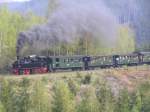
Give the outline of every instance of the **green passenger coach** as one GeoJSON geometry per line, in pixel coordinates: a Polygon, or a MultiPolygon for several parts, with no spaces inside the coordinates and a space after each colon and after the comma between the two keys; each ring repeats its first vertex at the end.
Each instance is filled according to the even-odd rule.
{"type": "Polygon", "coordinates": [[[71,70],[78,69],[82,69],[83,68],[83,64],[84,64],[82,60],[83,60],[83,57],[81,56],[67,56],[69,57],[63,56],[58,56],[54,57],[51,57],[52,61],[52,65],[51,65],[53,69],[73,69],[71,70]]]}

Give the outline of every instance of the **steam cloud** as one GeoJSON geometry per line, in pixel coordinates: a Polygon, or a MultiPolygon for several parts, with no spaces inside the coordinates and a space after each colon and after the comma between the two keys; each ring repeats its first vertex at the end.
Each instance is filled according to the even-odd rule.
{"type": "Polygon", "coordinates": [[[44,25],[34,27],[28,31],[22,32],[19,35],[17,43],[17,55],[18,53],[18,56],[22,49],[26,44],[24,43],[29,43],[30,47],[35,49],[35,51],[39,51],[39,52],[44,49],[52,47],[56,43],[54,42],[62,41],[71,42],[75,39],[79,37],[86,37],[86,33],[90,34],[91,38],[96,38],[98,39],[106,45],[111,45],[109,44],[115,43],[117,36],[118,23],[115,17],[111,12],[102,2],[102,0],[93,0],[89,1],[85,0],[60,0],[59,2],[59,6],[57,9],[51,16],[48,23],[44,25]]]}

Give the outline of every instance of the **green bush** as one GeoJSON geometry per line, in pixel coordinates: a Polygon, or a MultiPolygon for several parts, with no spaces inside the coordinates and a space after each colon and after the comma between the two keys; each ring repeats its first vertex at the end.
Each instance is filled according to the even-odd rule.
{"type": "Polygon", "coordinates": [[[128,91],[125,89],[121,90],[120,91],[120,92],[117,104],[117,109],[115,109],[119,112],[131,112],[130,109],[130,97],[128,91]]]}
{"type": "Polygon", "coordinates": [[[77,95],[77,93],[79,90],[79,86],[76,80],[75,82],[73,79],[69,79],[68,82],[68,86],[73,95],[77,95]]]}
{"type": "Polygon", "coordinates": [[[67,85],[67,84],[62,81],[60,81],[56,83],[54,87],[54,95],[53,99],[54,97],[53,104],[53,109],[52,107],[53,112],[75,112],[75,105],[74,98],[67,85]]]}
{"type": "Polygon", "coordinates": [[[48,88],[46,88],[45,84],[45,80],[43,83],[43,80],[36,80],[34,84],[33,85],[32,93],[31,98],[32,98],[31,101],[31,111],[34,112],[51,112],[51,102],[52,98],[51,100],[51,95],[49,91],[48,92],[48,88]]]}
{"type": "Polygon", "coordinates": [[[97,85],[97,88],[96,95],[99,102],[100,110],[100,112],[116,112],[115,109],[115,100],[111,91],[111,90],[106,83],[107,82],[99,82],[101,83],[97,85]]]}
{"type": "Polygon", "coordinates": [[[99,112],[100,108],[99,107],[99,102],[97,100],[95,93],[95,89],[91,87],[87,87],[84,91],[84,92],[81,98],[81,102],[77,105],[77,112],[99,112]]]}
{"type": "Polygon", "coordinates": [[[144,83],[140,84],[139,88],[138,88],[140,92],[141,96],[142,104],[142,111],[145,112],[149,112],[150,110],[150,104],[149,106],[150,102],[150,81],[145,81],[144,83]]]}
{"type": "Polygon", "coordinates": [[[133,95],[132,93],[131,101],[132,99],[132,107],[131,112],[141,112],[142,110],[142,102],[141,95],[139,91],[135,91],[133,95]]]}
{"type": "Polygon", "coordinates": [[[82,83],[85,84],[90,84],[91,80],[91,76],[92,75],[88,74],[82,79],[82,83]]]}

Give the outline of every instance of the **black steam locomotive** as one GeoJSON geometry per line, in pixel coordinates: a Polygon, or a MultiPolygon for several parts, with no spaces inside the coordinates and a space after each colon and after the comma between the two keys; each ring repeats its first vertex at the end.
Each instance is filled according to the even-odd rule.
{"type": "Polygon", "coordinates": [[[18,58],[12,65],[13,66],[12,68],[13,74],[19,75],[26,74],[24,75],[35,74],[39,74],[57,71],[60,70],[85,70],[94,69],[98,67],[100,68],[119,67],[126,65],[127,66],[135,66],[145,64],[150,64],[150,52],[135,52],[135,53],[124,55],[119,55],[101,56],[38,56],[34,55],[26,57],[25,57],[21,59],[18,58]]]}

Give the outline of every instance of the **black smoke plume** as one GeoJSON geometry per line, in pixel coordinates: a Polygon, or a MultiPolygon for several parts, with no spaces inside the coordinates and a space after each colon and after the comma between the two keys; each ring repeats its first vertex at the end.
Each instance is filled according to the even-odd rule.
{"type": "Polygon", "coordinates": [[[91,1],[83,0],[60,0],[58,1],[59,5],[55,12],[50,16],[49,21],[46,25],[36,26],[29,30],[20,33],[17,42],[17,53],[18,55],[22,54],[26,54],[24,51],[27,45],[30,48],[26,49],[30,51],[32,48],[32,53],[37,54],[41,52],[42,50],[50,48],[54,46],[56,42],[66,41],[67,42],[71,42],[75,40],[76,38],[81,37],[85,38],[85,32],[88,32],[91,36],[91,38],[95,38],[99,39],[99,41],[105,45],[111,45],[116,42],[117,35],[118,23],[116,19],[116,18],[107,7],[103,4],[102,0],[89,0],[91,1]]]}

